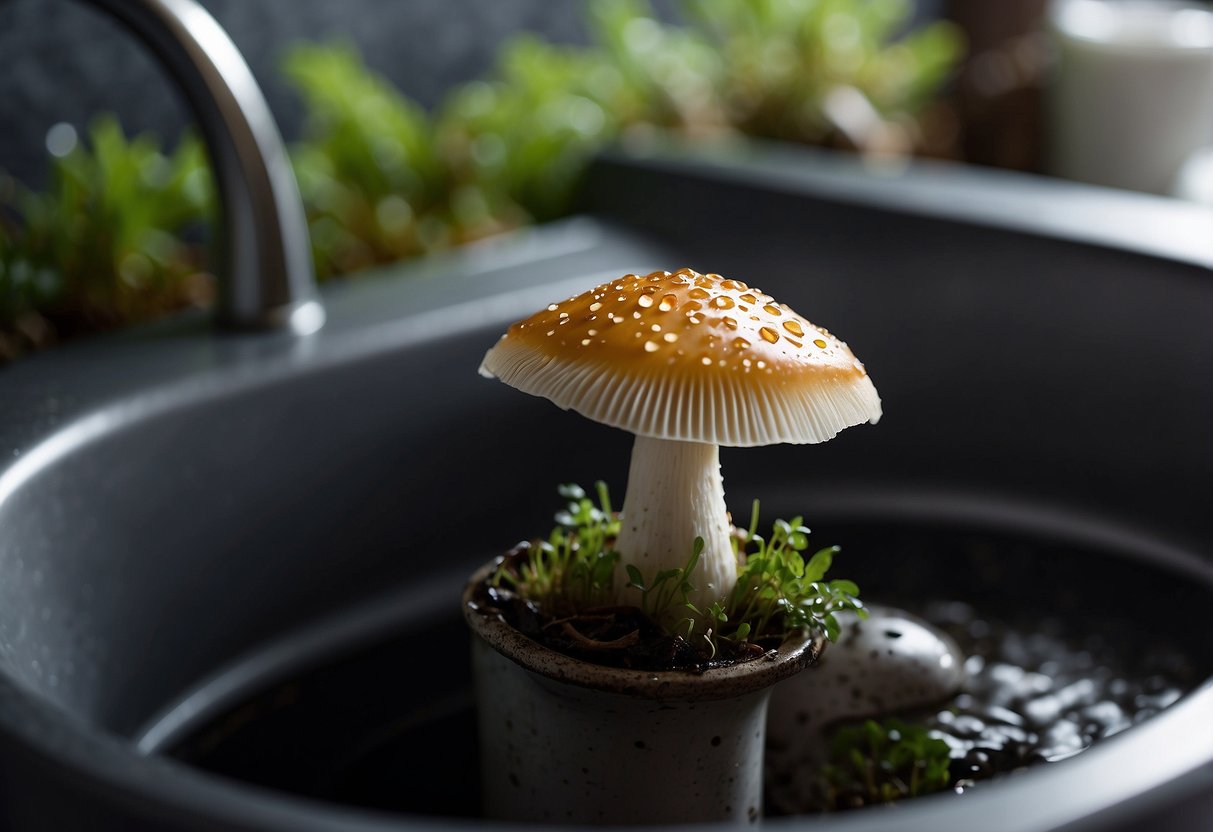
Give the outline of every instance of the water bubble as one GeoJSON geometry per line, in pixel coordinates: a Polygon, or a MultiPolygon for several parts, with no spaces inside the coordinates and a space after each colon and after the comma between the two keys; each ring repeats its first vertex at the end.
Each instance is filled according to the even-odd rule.
{"type": "Polygon", "coordinates": [[[751,347],[751,343],[744,338],[738,337],[732,343],[735,349],[742,350],[751,347]]]}
{"type": "Polygon", "coordinates": [[[663,340],[668,343],[673,343],[678,340],[678,336],[674,333],[667,333],[663,335],[663,340]]]}
{"type": "Polygon", "coordinates": [[[547,308],[548,311],[557,311],[558,307],[558,305],[554,303],[549,305],[547,308]]]}
{"type": "Polygon", "coordinates": [[[750,293],[747,293],[740,295],[740,300],[741,300],[749,304],[757,304],[757,298],[754,294],[750,293]]]}
{"type": "Polygon", "coordinates": [[[712,359],[706,355],[701,358],[701,363],[705,366],[710,366],[712,363],[712,359]]]}
{"type": "Polygon", "coordinates": [[[794,320],[788,320],[783,323],[783,328],[796,337],[804,337],[804,330],[798,321],[794,320]]]}
{"type": "Polygon", "coordinates": [[[824,350],[827,346],[827,342],[825,340],[818,338],[813,341],[814,345],[824,350]]]}
{"type": "Polygon", "coordinates": [[[587,346],[591,343],[591,339],[590,338],[586,338],[581,340],[581,342],[580,342],[582,346],[587,346]]]}
{"type": "Polygon", "coordinates": [[[712,300],[712,305],[719,309],[731,309],[735,304],[733,300],[726,296],[718,296],[712,300]]]}
{"type": "Polygon", "coordinates": [[[782,311],[779,307],[767,302],[763,307],[765,311],[774,316],[782,316],[782,311]]]}
{"type": "Polygon", "coordinates": [[[760,335],[768,342],[774,344],[779,340],[779,335],[772,327],[762,326],[759,331],[760,335]]]}
{"type": "Polygon", "coordinates": [[[697,300],[704,300],[710,297],[710,293],[701,287],[698,286],[693,288],[688,292],[688,296],[697,300]]]}
{"type": "Polygon", "coordinates": [[[737,320],[729,316],[725,316],[721,318],[723,324],[730,329],[735,330],[738,328],[737,320]]]}
{"type": "Polygon", "coordinates": [[[589,305],[589,311],[596,312],[600,310],[602,306],[602,302],[595,302],[589,305]]]}
{"type": "Polygon", "coordinates": [[[78,137],[77,132],[71,124],[64,122],[60,122],[53,125],[47,132],[45,139],[46,149],[54,156],[60,158],[67,156],[75,149],[78,143],[78,137]]]}
{"type": "Polygon", "coordinates": [[[655,323],[650,326],[651,331],[656,332],[660,332],[662,329],[661,325],[655,323]]]}
{"type": "Polygon", "coordinates": [[[643,294],[636,300],[640,306],[646,308],[653,306],[654,301],[651,295],[643,294]]]}
{"type": "Polygon", "coordinates": [[[673,310],[677,305],[677,297],[672,294],[667,294],[662,297],[658,306],[658,309],[663,312],[667,312],[673,310]]]}
{"type": "Polygon", "coordinates": [[[644,345],[645,351],[651,353],[657,351],[660,345],[653,341],[646,341],[644,345]]]}
{"type": "Polygon", "coordinates": [[[693,316],[689,316],[689,322],[696,325],[701,323],[701,319],[699,317],[693,316]]]}

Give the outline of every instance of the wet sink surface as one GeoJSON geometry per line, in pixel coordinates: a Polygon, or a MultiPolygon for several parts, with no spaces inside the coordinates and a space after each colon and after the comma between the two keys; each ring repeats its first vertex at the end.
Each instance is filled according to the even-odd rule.
{"type": "MultiPolygon", "coordinates": [[[[587,192],[595,214],[408,270],[412,279],[371,279],[328,292],[330,326],[310,341],[218,337],[187,321],[64,350],[13,368],[0,377],[0,452],[15,452],[0,476],[0,725],[0,770],[23,771],[12,812],[15,828],[30,828],[44,795],[73,791],[55,811],[108,814],[122,792],[120,829],[141,829],[133,818],[156,801],[185,828],[385,829],[383,820],[283,804],[165,763],[141,761],[125,744],[184,692],[261,644],[401,586],[441,608],[454,576],[549,522],[554,483],[604,478],[622,490],[631,438],[476,376],[480,357],[510,321],[615,274],[687,265],[745,279],[843,336],[867,365],[884,399],[886,419],[820,446],[723,451],[726,491],[736,510],[755,497],[798,502],[795,510],[832,516],[854,498],[889,518],[921,513],[938,494],[1076,525],[1105,541],[1146,540],[1159,563],[1182,562],[1207,581],[1213,534],[1207,499],[1213,468],[1213,340],[1213,280],[1189,255],[1165,258],[878,204],[659,165],[603,164],[587,192]]],[[[1196,736],[1195,752],[1157,774],[1165,781],[1213,757],[1213,737],[1196,736]]]]}

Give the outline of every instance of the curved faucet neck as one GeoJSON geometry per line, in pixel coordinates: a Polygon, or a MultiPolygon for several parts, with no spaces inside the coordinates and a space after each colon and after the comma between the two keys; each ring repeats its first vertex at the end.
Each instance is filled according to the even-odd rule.
{"type": "Polygon", "coordinates": [[[196,117],[210,157],[218,191],[220,214],[215,236],[215,270],[218,283],[217,319],[224,327],[239,329],[287,329],[304,335],[322,325],[325,313],[317,298],[306,217],[289,159],[269,107],[245,60],[223,28],[196,0],[88,0],[126,25],[155,53],[176,81],[196,117]]]}

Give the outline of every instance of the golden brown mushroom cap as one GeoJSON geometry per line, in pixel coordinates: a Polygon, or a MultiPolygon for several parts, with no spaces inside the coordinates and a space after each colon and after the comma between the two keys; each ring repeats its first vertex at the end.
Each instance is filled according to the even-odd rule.
{"type": "Polygon", "coordinates": [[[514,325],[485,356],[480,372],[594,420],[650,437],[733,446],[822,442],[849,426],[880,419],[880,399],[863,366],[843,342],[744,282],[684,270],[625,276],[558,303],[514,325]]]}

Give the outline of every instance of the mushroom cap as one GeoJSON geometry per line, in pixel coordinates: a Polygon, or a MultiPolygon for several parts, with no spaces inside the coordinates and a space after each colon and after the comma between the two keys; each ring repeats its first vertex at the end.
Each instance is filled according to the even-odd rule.
{"type": "Polygon", "coordinates": [[[779,443],[815,443],[828,440],[845,428],[865,421],[875,423],[881,415],[880,399],[863,366],[842,341],[746,283],[684,268],[674,273],[659,271],[643,276],[629,274],[549,307],[512,326],[483,359],[479,372],[605,424],[649,437],[732,446],[758,446],[779,443]]]}

